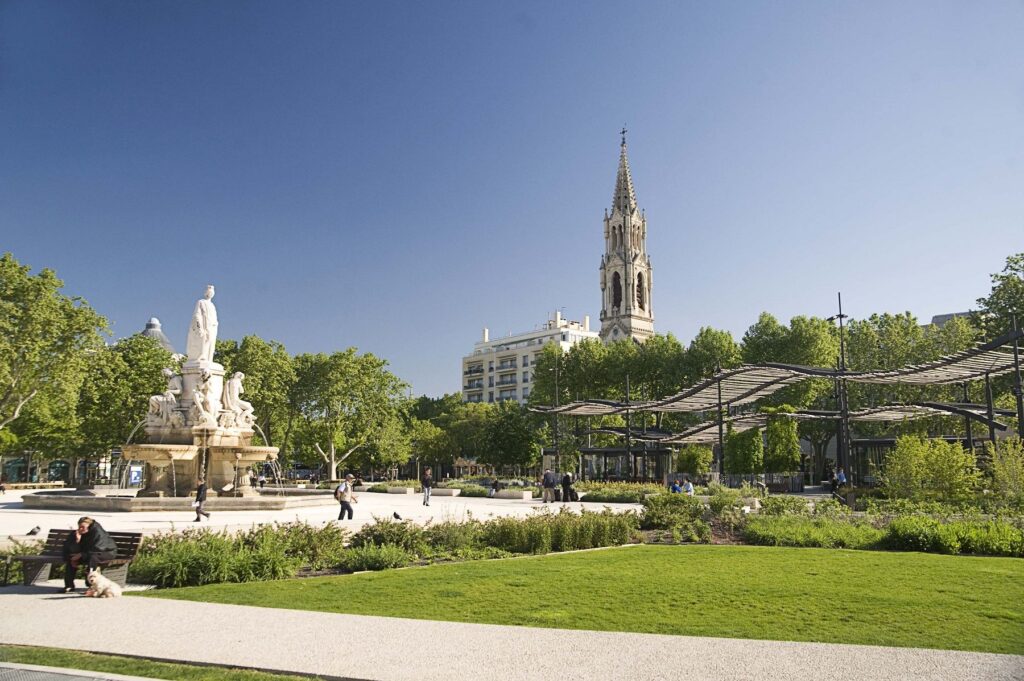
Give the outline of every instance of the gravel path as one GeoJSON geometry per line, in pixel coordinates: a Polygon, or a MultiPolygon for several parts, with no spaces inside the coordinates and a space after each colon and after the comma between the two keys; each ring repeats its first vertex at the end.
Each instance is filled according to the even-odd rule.
{"type": "Polygon", "coordinates": [[[0,642],[51,646],[204,663],[211,663],[325,675],[336,678],[411,681],[466,679],[521,680],[525,679],[680,680],[714,679],[749,680],[819,679],[833,681],[974,680],[1024,679],[1024,656],[896,648],[560,630],[360,616],[142,598],[90,599],[32,587],[9,587],[0,591],[0,642]]]}

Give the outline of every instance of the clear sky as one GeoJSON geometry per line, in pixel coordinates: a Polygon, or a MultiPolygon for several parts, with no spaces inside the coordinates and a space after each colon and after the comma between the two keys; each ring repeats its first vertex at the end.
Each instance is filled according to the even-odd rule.
{"type": "Polygon", "coordinates": [[[221,337],[260,336],[281,341],[295,354],[357,347],[384,357],[419,395],[458,391],[461,359],[487,325],[493,337],[533,329],[559,307],[572,320],[589,314],[597,326],[603,210],[610,206],[623,122],[638,199],[648,216],[655,328],[688,342],[703,324],[742,334],[764,309],[785,320],[796,314],[831,315],[840,289],[850,315],[909,310],[921,318],[970,308],[1011,252],[1024,251],[1024,2],[515,2],[68,2],[0,0],[0,249],[35,267],[50,267],[112,322],[115,338],[132,334],[154,315],[182,350],[189,316],[207,281],[216,284],[221,337]]]}

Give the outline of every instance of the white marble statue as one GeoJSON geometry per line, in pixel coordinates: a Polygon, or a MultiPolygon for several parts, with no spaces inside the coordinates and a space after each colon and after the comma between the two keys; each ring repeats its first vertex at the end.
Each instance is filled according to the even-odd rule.
{"type": "Polygon", "coordinates": [[[169,368],[165,368],[161,371],[167,382],[167,387],[161,395],[151,396],[149,403],[149,424],[157,426],[183,427],[184,423],[183,415],[177,409],[179,404],[178,400],[183,390],[182,378],[169,368]]]}
{"type": "Polygon", "coordinates": [[[190,416],[193,426],[217,426],[217,416],[214,412],[211,395],[210,379],[211,375],[209,371],[203,371],[203,381],[194,388],[192,395],[192,407],[190,412],[190,416]]]}
{"type": "Polygon", "coordinates": [[[188,334],[186,348],[188,361],[213,362],[218,325],[216,308],[212,302],[215,290],[213,285],[208,285],[204,297],[197,301],[188,334]]]}
{"type": "Polygon", "coordinates": [[[253,407],[250,403],[241,399],[241,395],[244,391],[243,384],[244,376],[243,372],[237,372],[226,382],[223,400],[225,412],[222,416],[221,424],[227,427],[241,427],[250,428],[254,421],[253,407]]]}

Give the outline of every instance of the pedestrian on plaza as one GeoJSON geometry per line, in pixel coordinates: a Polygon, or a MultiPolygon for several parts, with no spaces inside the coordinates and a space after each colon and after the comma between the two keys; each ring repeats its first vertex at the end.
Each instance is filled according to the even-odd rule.
{"type": "Polygon", "coordinates": [[[838,480],[835,468],[831,468],[829,471],[829,477],[830,491],[834,494],[837,490],[838,484],[838,480]]]}
{"type": "Polygon", "coordinates": [[[338,520],[345,520],[346,513],[350,521],[353,517],[353,510],[352,503],[359,503],[353,492],[353,486],[354,476],[351,474],[346,474],[345,478],[336,488],[334,492],[334,497],[340,504],[340,510],[338,520]]]}
{"type": "Polygon", "coordinates": [[[194,522],[200,522],[202,515],[209,519],[211,514],[203,510],[203,505],[207,498],[207,486],[203,478],[198,478],[197,482],[196,499],[193,503],[196,513],[196,517],[194,522]]]}
{"type": "Polygon", "coordinates": [[[266,477],[262,472],[258,477],[258,482],[260,490],[264,488],[266,481],[266,477]]]}
{"type": "Polygon", "coordinates": [[[432,475],[432,470],[430,467],[426,467],[420,480],[423,493],[423,506],[429,506],[430,504],[431,491],[434,483],[432,475]]]}
{"type": "Polygon", "coordinates": [[[556,475],[549,469],[545,469],[542,479],[543,503],[555,502],[556,475]]]}
{"type": "Polygon", "coordinates": [[[117,547],[115,542],[100,524],[88,517],[83,517],[78,520],[76,532],[71,533],[65,541],[63,548],[63,554],[65,562],[65,571],[63,593],[72,593],[75,589],[74,580],[77,569],[80,565],[86,565],[90,571],[94,570],[100,565],[116,558],[117,547]]]}
{"type": "Polygon", "coordinates": [[[837,474],[837,484],[838,488],[844,488],[847,484],[847,478],[845,474],[844,469],[840,467],[837,474]]]}
{"type": "Polygon", "coordinates": [[[695,492],[694,487],[692,483],[688,477],[684,477],[684,483],[682,491],[688,496],[694,496],[695,492]]]}
{"type": "Polygon", "coordinates": [[[572,487],[573,477],[571,472],[566,472],[561,479],[562,495],[562,502],[567,503],[572,500],[572,487]]]}
{"type": "Polygon", "coordinates": [[[673,482],[670,488],[670,493],[682,493],[682,488],[678,479],[673,482]]]}

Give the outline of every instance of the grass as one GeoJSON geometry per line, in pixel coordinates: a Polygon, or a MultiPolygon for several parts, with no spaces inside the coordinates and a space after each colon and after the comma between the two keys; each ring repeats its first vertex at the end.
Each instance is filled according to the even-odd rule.
{"type": "Polygon", "coordinates": [[[315,677],[276,674],[242,669],[162,662],[131,657],[83,652],[58,648],[0,645],[0,661],[11,663],[29,664],[134,676],[182,681],[294,681],[301,679],[307,681],[315,677]]]}
{"type": "Polygon", "coordinates": [[[985,558],[908,553],[741,546],[635,546],[617,549],[456,564],[333,577],[265,582],[254,590],[251,584],[224,584],[146,592],[143,596],[318,611],[524,626],[799,641],[815,641],[1024,654],[1024,560],[1008,558],[985,558]]]}

